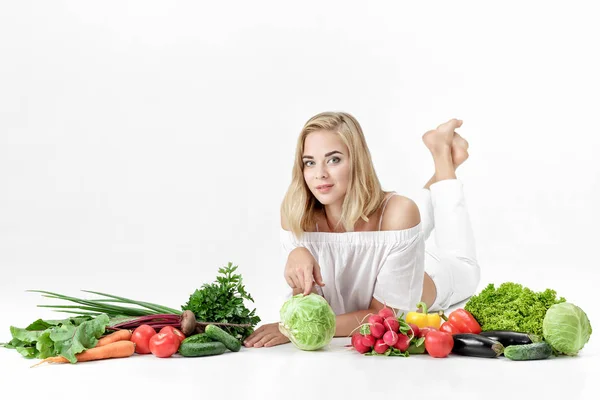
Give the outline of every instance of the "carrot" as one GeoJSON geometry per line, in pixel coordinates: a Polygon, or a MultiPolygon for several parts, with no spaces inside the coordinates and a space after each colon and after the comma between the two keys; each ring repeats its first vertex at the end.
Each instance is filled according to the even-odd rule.
{"type": "Polygon", "coordinates": [[[107,335],[98,340],[97,345],[94,347],[99,347],[104,346],[108,344],[123,340],[130,340],[132,335],[132,331],[125,329],[121,329],[107,335]]]}
{"type": "MultiPolygon", "coordinates": [[[[134,354],[135,350],[135,343],[127,340],[123,340],[115,342],[102,346],[86,350],[76,355],[77,362],[100,360],[104,359],[128,357],[134,354]]],[[[62,356],[58,356],[56,357],[49,357],[31,367],[33,367],[47,362],[54,363],[69,363],[69,360],[62,356]]]]}

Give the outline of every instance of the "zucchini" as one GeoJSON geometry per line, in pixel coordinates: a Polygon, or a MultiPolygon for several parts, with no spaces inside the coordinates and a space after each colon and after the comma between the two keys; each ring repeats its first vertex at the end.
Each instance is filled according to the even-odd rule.
{"type": "Polygon", "coordinates": [[[203,343],[214,342],[214,340],[204,333],[199,333],[201,334],[196,334],[188,337],[183,340],[182,343],[203,343]]]}
{"type": "Polygon", "coordinates": [[[515,361],[532,360],[539,360],[548,358],[552,353],[552,349],[550,345],[545,342],[538,342],[540,343],[535,343],[523,345],[513,345],[506,347],[504,353],[505,357],[515,361]]]}
{"type": "Polygon", "coordinates": [[[540,337],[534,334],[530,334],[521,332],[517,332],[505,330],[496,330],[492,331],[484,331],[479,334],[481,335],[497,341],[501,343],[505,347],[513,345],[524,345],[538,342],[542,341],[540,337]]]}
{"type": "Polygon", "coordinates": [[[454,344],[452,349],[452,353],[465,356],[477,357],[494,358],[500,356],[504,351],[504,347],[500,342],[478,334],[466,333],[461,334],[454,334],[453,336],[454,344]]]}
{"type": "Polygon", "coordinates": [[[241,349],[241,342],[231,335],[219,327],[215,325],[210,324],[206,326],[205,331],[206,335],[214,340],[223,343],[230,351],[236,352],[241,349]]]}
{"type": "Polygon", "coordinates": [[[187,357],[198,357],[215,355],[219,355],[224,353],[227,349],[223,343],[219,342],[197,343],[190,342],[186,343],[182,342],[180,346],[178,351],[182,356],[187,357]]]}

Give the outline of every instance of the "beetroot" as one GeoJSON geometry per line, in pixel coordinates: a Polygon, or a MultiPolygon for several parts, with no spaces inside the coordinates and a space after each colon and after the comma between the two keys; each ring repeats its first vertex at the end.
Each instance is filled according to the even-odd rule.
{"type": "Polygon", "coordinates": [[[375,323],[370,325],[370,331],[373,336],[377,339],[381,339],[385,332],[386,331],[384,326],[380,323],[375,323]]]}
{"type": "Polygon", "coordinates": [[[378,339],[375,344],[374,349],[377,353],[382,354],[386,352],[388,350],[389,346],[385,343],[383,339],[378,339]]]}
{"type": "Polygon", "coordinates": [[[387,331],[399,332],[399,323],[396,317],[389,317],[384,320],[383,324],[387,331]]]}
{"type": "Polygon", "coordinates": [[[389,346],[394,346],[398,340],[398,334],[395,332],[390,330],[385,333],[383,337],[384,342],[389,346]]]}

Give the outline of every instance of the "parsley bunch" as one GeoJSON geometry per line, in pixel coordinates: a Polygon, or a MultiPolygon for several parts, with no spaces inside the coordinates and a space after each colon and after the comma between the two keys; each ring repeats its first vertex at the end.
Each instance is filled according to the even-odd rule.
{"type": "Polygon", "coordinates": [[[255,315],[256,308],[251,311],[244,306],[244,300],[254,301],[251,295],[247,293],[242,282],[242,276],[238,274],[234,274],[238,267],[229,262],[226,267],[219,268],[218,272],[222,276],[217,276],[216,282],[204,285],[193,293],[186,304],[182,306],[182,310],[189,310],[194,313],[197,321],[215,322],[237,324],[250,324],[250,327],[235,327],[223,326],[222,328],[241,341],[253,332],[255,326],[260,322],[260,318],[255,315]]]}
{"type": "Polygon", "coordinates": [[[557,298],[557,292],[549,288],[542,292],[536,292],[515,282],[504,282],[497,289],[491,283],[477,295],[471,297],[463,308],[470,312],[480,324],[483,331],[496,330],[506,330],[536,334],[542,337],[542,324],[547,310],[554,304],[565,302],[563,297],[557,298]]]}

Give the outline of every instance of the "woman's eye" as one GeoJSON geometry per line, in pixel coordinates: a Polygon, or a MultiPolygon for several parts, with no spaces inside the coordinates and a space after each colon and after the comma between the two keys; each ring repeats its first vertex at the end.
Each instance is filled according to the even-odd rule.
{"type": "Polygon", "coordinates": [[[339,163],[341,161],[339,157],[334,157],[332,158],[328,161],[332,161],[334,163],[339,163]]]}
{"type": "Polygon", "coordinates": [[[315,163],[313,161],[307,160],[309,161],[305,161],[304,164],[306,166],[311,166],[311,163],[315,163]]]}

